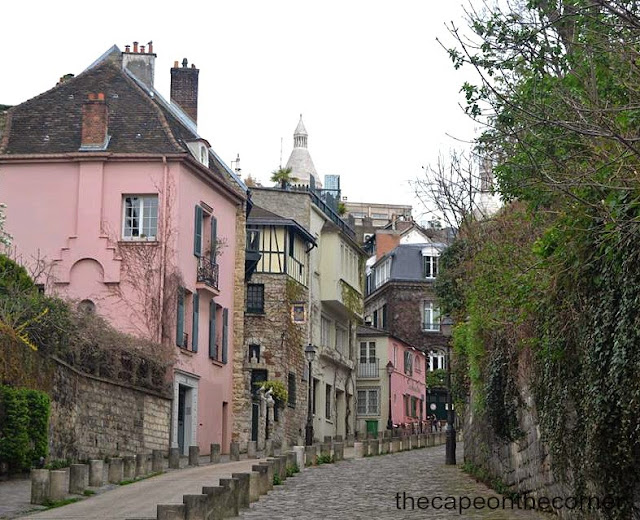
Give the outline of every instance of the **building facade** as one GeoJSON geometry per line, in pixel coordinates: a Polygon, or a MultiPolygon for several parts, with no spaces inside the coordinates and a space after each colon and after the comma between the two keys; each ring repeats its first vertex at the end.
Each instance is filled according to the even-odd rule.
{"type": "Polygon", "coordinates": [[[36,263],[41,267],[38,281],[49,292],[74,301],[109,320],[118,329],[162,344],[157,355],[168,360],[173,396],[171,444],[185,455],[192,444],[208,454],[210,443],[220,443],[227,452],[232,428],[232,360],[235,342],[241,342],[243,323],[236,311],[243,298],[246,187],[224,164],[197,131],[198,70],[185,61],[171,69],[171,102],[166,101],[154,88],[155,56],[151,42],[146,49],[136,43],[122,52],[115,45],[83,72],[9,111],[0,143],[0,190],[8,202],[6,228],[13,236],[14,254],[24,264],[36,263]]]}
{"type": "Polygon", "coordinates": [[[394,428],[402,427],[415,431],[421,431],[425,428],[426,408],[426,395],[425,374],[428,368],[428,360],[426,354],[384,330],[363,326],[358,328],[357,338],[358,346],[357,381],[357,412],[356,429],[359,437],[370,435],[377,437],[378,432],[388,428],[390,423],[394,428]]]}

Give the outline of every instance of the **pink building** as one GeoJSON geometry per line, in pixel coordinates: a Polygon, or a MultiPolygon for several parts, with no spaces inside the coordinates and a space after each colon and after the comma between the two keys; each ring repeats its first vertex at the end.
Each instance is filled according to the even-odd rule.
{"type": "Polygon", "coordinates": [[[202,453],[208,453],[210,443],[220,443],[226,452],[231,438],[232,362],[237,323],[234,312],[243,296],[234,295],[234,286],[242,287],[244,271],[244,233],[246,188],[197,133],[198,69],[184,62],[171,68],[171,102],[167,102],[153,87],[155,59],[151,42],[147,47],[136,44],[122,53],[115,45],[80,75],[59,83],[52,89],[11,109],[0,132],[0,195],[6,206],[6,230],[13,236],[14,254],[24,263],[41,262],[39,282],[47,291],[74,300],[105,317],[119,329],[163,344],[159,354],[172,362],[173,411],[171,421],[171,445],[186,454],[190,445],[199,445],[202,453]]]}
{"type": "Polygon", "coordinates": [[[358,360],[356,385],[357,391],[357,406],[356,431],[361,435],[369,433],[375,435],[388,427],[390,407],[392,424],[396,427],[402,425],[419,429],[422,422],[426,417],[426,374],[428,359],[423,352],[381,329],[362,326],[357,330],[358,360]]]}

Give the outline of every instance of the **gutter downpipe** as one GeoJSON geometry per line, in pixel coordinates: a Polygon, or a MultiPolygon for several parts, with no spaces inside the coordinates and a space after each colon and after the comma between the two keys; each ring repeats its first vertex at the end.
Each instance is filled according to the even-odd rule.
{"type": "Polygon", "coordinates": [[[162,327],[164,307],[164,300],[165,280],[166,268],[165,264],[166,260],[167,242],[167,238],[168,234],[167,229],[167,218],[168,196],[167,190],[168,182],[168,165],[166,156],[162,155],[163,169],[163,185],[162,208],[162,240],[160,264],[159,312],[158,335],[158,342],[162,344],[162,327]]]}

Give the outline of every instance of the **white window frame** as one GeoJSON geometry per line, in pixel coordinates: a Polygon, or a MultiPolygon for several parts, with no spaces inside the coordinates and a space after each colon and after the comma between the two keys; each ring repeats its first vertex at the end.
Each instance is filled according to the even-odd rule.
{"type": "MultiPolygon", "coordinates": [[[[123,241],[153,241],[157,240],[158,224],[158,210],[159,212],[158,198],[158,194],[122,194],[122,229],[121,236],[123,241]],[[132,234],[128,236],[126,235],[127,227],[127,198],[138,198],[138,208],[139,214],[137,218],[139,223],[138,236],[132,234]],[[156,203],[155,230],[155,234],[151,235],[144,234],[145,202],[148,199],[155,199],[156,203]]],[[[130,228],[132,233],[134,228],[130,228]]]]}
{"type": "Polygon", "coordinates": [[[358,359],[360,364],[376,363],[377,358],[376,345],[376,341],[361,341],[359,344],[359,348],[358,359]],[[363,355],[363,346],[364,348],[364,358],[363,355]]]}
{"type": "Polygon", "coordinates": [[[439,256],[431,256],[425,255],[423,258],[423,262],[425,274],[425,279],[434,279],[437,277],[439,265],[439,256]]]}
{"type": "Polygon", "coordinates": [[[422,325],[423,331],[430,332],[440,332],[440,312],[439,308],[434,301],[428,300],[423,300],[422,305],[422,325]],[[427,322],[427,313],[429,315],[429,319],[427,322]]]}
{"type": "Polygon", "coordinates": [[[357,391],[357,397],[358,399],[356,412],[358,416],[380,416],[380,390],[379,386],[374,388],[359,388],[357,391]],[[364,394],[364,399],[359,398],[362,391],[364,394]],[[371,398],[371,394],[375,394],[375,401],[371,398]],[[375,407],[371,405],[375,403],[375,407]]]}
{"type": "Polygon", "coordinates": [[[322,315],[321,320],[321,346],[327,347],[331,347],[331,329],[332,321],[322,315]]]}

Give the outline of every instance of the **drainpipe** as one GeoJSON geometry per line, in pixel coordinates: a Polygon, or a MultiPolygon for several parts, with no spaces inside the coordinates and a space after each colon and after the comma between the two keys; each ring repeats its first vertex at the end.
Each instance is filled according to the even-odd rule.
{"type": "Polygon", "coordinates": [[[162,206],[162,239],[160,265],[159,311],[158,336],[158,342],[162,343],[162,328],[164,305],[164,294],[166,269],[165,264],[166,260],[167,240],[168,233],[167,230],[167,218],[168,196],[167,192],[168,180],[168,165],[166,156],[162,156],[163,168],[163,183],[162,206]]]}

